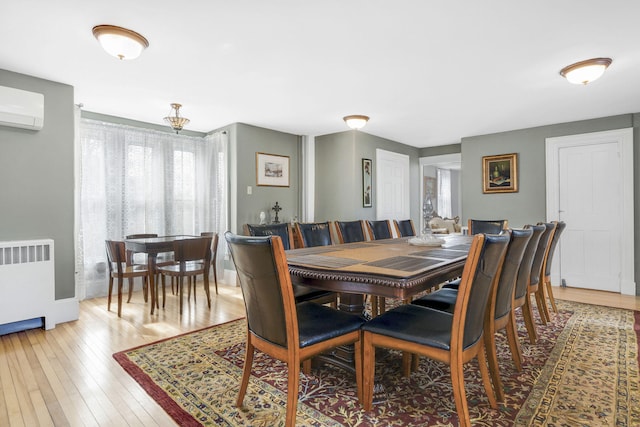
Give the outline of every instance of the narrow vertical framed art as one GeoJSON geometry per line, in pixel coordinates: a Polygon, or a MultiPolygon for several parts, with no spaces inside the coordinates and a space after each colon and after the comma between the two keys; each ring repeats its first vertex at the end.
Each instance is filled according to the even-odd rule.
{"type": "Polygon", "coordinates": [[[363,207],[372,207],[372,160],[362,158],[362,172],[363,194],[363,207]]]}

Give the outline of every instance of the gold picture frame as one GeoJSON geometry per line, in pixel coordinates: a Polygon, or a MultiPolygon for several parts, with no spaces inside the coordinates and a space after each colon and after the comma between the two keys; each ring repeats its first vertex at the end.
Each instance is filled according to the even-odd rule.
{"type": "Polygon", "coordinates": [[[510,153],[501,155],[483,156],[482,171],[483,193],[487,194],[494,193],[505,193],[518,192],[518,157],[517,153],[510,153]]]}
{"type": "Polygon", "coordinates": [[[256,184],[259,186],[290,187],[289,176],[289,164],[290,160],[289,156],[285,156],[258,152],[256,152],[256,184]]]}

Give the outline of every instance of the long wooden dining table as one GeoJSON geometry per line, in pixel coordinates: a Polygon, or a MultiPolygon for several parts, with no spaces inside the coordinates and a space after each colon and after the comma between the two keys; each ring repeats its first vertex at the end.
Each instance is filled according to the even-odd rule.
{"type": "Polygon", "coordinates": [[[445,235],[440,237],[445,241],[441,246],[426,246],[409,244],[411,238],[387,239],[337,245],[293,249],[286,252],[289,269],[293,282],[325,290],[340,292],[339,309],[360,314],[364,310],[364,294],[403,300],[408,299],[447,280],[461,276],[473,236],[461,235],[445,235]]]}
{"type": "Polygon", "coordinates": [[[165,236],[149,238],[125,239],[125,249],[137,253],[147,253],[147,266],[149,273],[149,284],[151,299],[151,306],[150,313],[153,314],[155,309],[158,304],[157,291],[157,286],[155,279],[157,268],[157,257],[159,253],[164,253],[173,252],[173,245],[175,241],[191,239],[198,239],[203,237],[198,236],[184,235],[178,235],[174,236],[165,236]]]}

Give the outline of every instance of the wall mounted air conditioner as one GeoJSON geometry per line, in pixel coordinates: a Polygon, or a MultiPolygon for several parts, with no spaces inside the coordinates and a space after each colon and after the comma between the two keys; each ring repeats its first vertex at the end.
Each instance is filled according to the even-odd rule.
{"type": "Polygon", "coordinates": [[[43,94],[7,87],[0,86],[0,126],[6,126],[34,130],[38,130],[42,129],[44,121],[44,96],[43,94]]]}

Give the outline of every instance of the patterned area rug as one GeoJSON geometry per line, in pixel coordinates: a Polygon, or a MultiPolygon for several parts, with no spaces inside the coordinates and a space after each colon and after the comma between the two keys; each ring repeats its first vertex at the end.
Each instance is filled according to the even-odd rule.
{"type": "MultiPolygon", "coordinates": [[[[465,373],[467,395],[473,426],[640,426],[640,405],[638,353],[638,312],[558,301],[560,313],[552,315],[552,322],[545,327],[538,323],[539,340],[536,345],[529,344],[520,316],[518,320],[524,359],[522,372],[517,372],[511,360],[505,335],[497,337],[499,359],[506,398],[497,410],[492,410],[484,393],[476,362],[468,363],[465,373]]],[[[115,358],[180,426],[284,426],[284,407],[286,403],[286,366],[258,352],[243,409],[234,406],[241,375],[244,355],[245,321],[242,319],[115,354],[115,358]]],[[[377,350],[376,383],[384,387],[383,399],[369,412],[364,412],[357,401],[354,375],[333,366],[325,365],[313,370],[311,376],[301,374],[297,426],[456,426],[458,421],[453,400],[448,366],[421,357],[419,369],[408,378],[401,377],[401,355],[395,351],[377,350]]]]}

